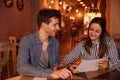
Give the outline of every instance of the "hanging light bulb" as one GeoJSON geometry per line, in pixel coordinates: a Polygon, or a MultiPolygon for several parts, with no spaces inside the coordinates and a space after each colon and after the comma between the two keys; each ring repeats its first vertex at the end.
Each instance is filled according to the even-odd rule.
{"type": "Polygon", "coordinates": [[[76,13],[78,13],[78,9],[76,9],[76,13]]]}
{"type": "Polygon", "coordinates": [[[55,1],[51,0],[52,5],[54,2],[55,1]]]}
{"type": "Polygon", "coordinates": [[[59,4],[62,5],[62,2],[60,0],[59,4]]]}

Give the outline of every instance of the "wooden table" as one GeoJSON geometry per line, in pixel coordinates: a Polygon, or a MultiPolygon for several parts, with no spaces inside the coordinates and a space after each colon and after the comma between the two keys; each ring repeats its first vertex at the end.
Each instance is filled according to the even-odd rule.
{"type": "MultiPolygon", "coordinates": [[[[111,71],[113,70],[106,70],[104,71],[95,71],[83,73],[75,74],[74,73],[73,77],[69,78],[66,79],[69,80],[74,80],[78,79],[77,80],[83,79],[92,80],[90,79],[95,80],[110,80],[108,79],[112,80],[116,80],[120,79],[120,71],[116,70],[111,71]]],[[[57,79],[43,78],[37,77],[23,76],[19,76],[15,77],[7,79],[5,80],[60,80],[62,79],[57,79]]]]}

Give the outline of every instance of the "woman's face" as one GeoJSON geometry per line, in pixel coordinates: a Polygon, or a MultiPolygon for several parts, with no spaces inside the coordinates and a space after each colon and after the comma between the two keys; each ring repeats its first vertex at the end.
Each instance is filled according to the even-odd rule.
{"type": "Polygon", "coordinates": [[[95,42],[99,41],[101,35],[102,29],[98,23],[93,23],[90,25],[89,32],[89,36],[93,43],[97,43],[95,42]]]}

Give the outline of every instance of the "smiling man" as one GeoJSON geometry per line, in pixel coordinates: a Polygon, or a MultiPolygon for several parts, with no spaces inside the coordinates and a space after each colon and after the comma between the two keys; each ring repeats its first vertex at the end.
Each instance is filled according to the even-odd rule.
{"type": "Polygon", "coordinates": [[[59,64],[59,43],[57,39],[55,38],[56,32],[60,30],[60,26],[61,15],[59,11],[54,9],[41,9],[37,16],[37,21],[39,29],[37,32],[26,36],[22,38],[20,42],[19,51],[17,59],[17,70],[20,75],[34,76],[43,77],[61,78],[64,79],[73,75],[71,73],[68,69],[64,68],[59,70],[54,70],[55,65],[58,64],[59,64]]]}

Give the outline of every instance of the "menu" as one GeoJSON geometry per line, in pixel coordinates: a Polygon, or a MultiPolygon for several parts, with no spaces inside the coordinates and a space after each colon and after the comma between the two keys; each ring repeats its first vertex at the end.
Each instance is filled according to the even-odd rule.
{"type": "Polygon", "coordinates": [[[98,70],[97,62],[98,62],[102,59],[95,59],[91,60],[81,60],[81,62],[77,68],[77,71],[80,72],[85,72],[94,71],[98,70]]]}

